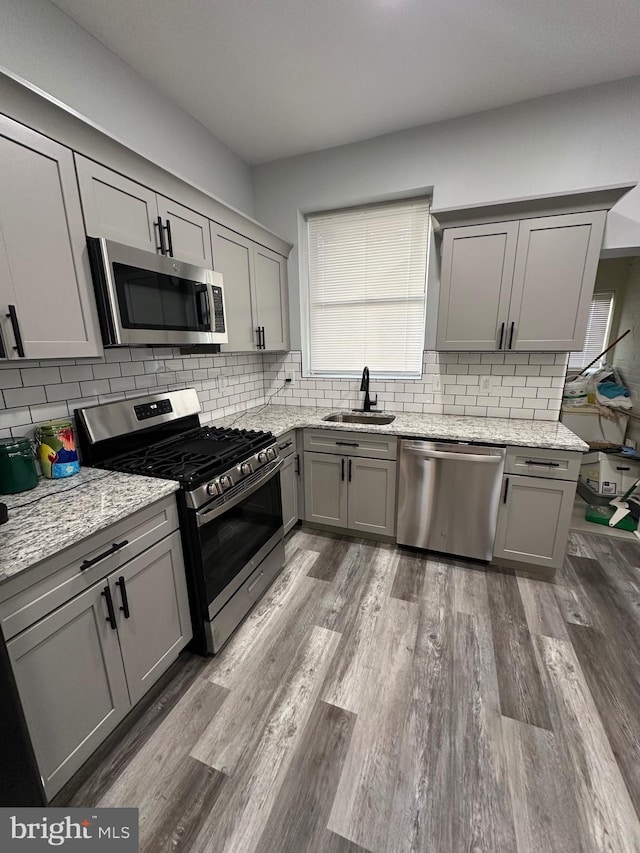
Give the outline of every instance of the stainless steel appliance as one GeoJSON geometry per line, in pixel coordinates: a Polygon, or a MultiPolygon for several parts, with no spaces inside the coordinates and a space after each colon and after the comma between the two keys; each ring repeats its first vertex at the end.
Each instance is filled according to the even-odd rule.
{"type": "Polygon", "coordinates": [[[87,240],[103,341],[106,346],[129,345],[192,345],[225,343],[228,339],[225,321],[223,283],[222,274],[179,261],[170,256],[162,256],[101,238],[88,237],[87,240]]]}
{"type": "Polygon", "coordinates": [[[401,440],[400,447],[397,543],[485,561],[492,559],[504,464],[505,448],[443,442],[401,440]]]}
{"type": "Polygon", "coordinates": [[[177,495],[194,633],[193,649],[203,654],[217,652],[284,566],[283,521],[279,470],[282,463],[275,438],[272,433],[199,425],[200,404],[193,388],[76,410],[79,443],[84,463],[112,470],[179,481],[180,487],[177,495]]]}

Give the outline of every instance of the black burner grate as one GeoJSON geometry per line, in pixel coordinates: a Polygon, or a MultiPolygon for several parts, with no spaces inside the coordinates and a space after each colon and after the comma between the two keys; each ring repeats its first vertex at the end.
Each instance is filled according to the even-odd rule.
{"type": "Polygon", "coordinates": [[[217,427],[200,427],[158,443],[106,460],[102,467],[122,472],[179,481],[186,488],[191,488],[216,476],[272,442],[274,437],[268,432],[217,427]]]}

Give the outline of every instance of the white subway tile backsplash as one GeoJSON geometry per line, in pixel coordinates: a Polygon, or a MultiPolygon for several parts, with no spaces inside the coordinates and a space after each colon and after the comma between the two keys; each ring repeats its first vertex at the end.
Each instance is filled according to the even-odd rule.
{"type": "Polygon", "coordinates": [[[93,365],[93,375],[96,380],[120,377],[121,375],[121,368],[119,363],[112,363],[108,364],[93,365]]]}
{"type": "Polygon", "coordinates": [[[26,387],[60,383],[61,379],[60,374],[60,369],[57,367],[44,367],[21,369],[22,385],[26,387]]]}
{"type": "Polygon", "coordinates": [[[55,385],[48,385],[45,390],[48,403],[49,402],[67,401],[72,398],[79,397],[81,392],[79,382],[72,382],[70,383],[62,383],[55,385]]]}
{"type": "Polygon", "coordinates": [[[33,386],[35,387],[5,389],[3,392],[5,403],[7,408],[13,408],[31,406],[46,402],[45,390],[43,386],[33,386]]]}
{"type": "Polygon", "coordinates": [[[61,367],[61,374],[62,382],[83,381],[93,379],[93,370],[91,365],[78,365],[74,366],[61,367]]]}
{"type": "Polygon", "coordinates": [[[5,369],[0,371],[0,389],[22,387],[21,373],[20,369],[5,369]]]}

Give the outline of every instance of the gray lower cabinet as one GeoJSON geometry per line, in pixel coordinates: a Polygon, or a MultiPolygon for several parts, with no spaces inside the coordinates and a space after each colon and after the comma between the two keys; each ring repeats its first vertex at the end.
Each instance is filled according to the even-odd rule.
{"type": "Polygon", "coordinates": [[[49,800],[62,787],[174,660],[190,639],[192,634],[180,534],[175,531],[11,639],[7,645],[45,790],[49,800]]]}
{"type": "Polygon", "coordinates": [[[53,796],[124,717],[131,707],[117,632],[107,622],[107,605],[104,593],[110,586],[105,580],[75,598],[13,639],[7,645],[47,798],[53,796]]]}
{"type": "Polygon", "coordinates": [[[0,359],[37,359],[99,356],[102,351],[72,151],[8,118],[0,115],[0,359]]]}
{"type": "Polygon", "coordinates": [[[300,506],[304,500],[301,494],[301,474],[300,457],[298,451],[298,437],[296,431],[291,431],[278,438],[278,449],[283,460],[280,475],[284,529],[285,534],[296,524],[300,516],[300,506]]]}
{"type": "Polygon", "coordinates": [[[117,614],[117,628],[131,704],[135,705],[144,694],[175,659],[191,637],[191,625],[183,557],[179,531],[153,546],[118,572],[109,576],[117,614]]]}
{"type": "Polygon", "coordinates": [[[393,536],[395,531],[396,479],[396,465],[394,461],[334,455],[307,451],[304,455],[305,520],[312,522],[386,536],[393,536]]]}
{"type": "Polygon", "coordinates": [[[551,574],[563,564],[576,490],[576,482],[506,474],[503,485],[503,500],[500,506],[494,548],[494,560],[547,568],[551,574]]]}

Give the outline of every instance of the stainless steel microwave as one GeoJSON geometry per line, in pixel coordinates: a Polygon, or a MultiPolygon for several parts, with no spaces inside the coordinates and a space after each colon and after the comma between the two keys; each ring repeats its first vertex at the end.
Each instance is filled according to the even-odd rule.
{"type": "Polygon", "coordinates": [[[87,240],[102,336],[105,346],[116,346],[220,344],[228,341],[225,318],[222,274],[102,238],[88,237],[87,240]]]}

